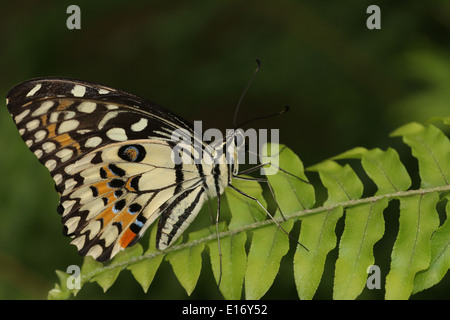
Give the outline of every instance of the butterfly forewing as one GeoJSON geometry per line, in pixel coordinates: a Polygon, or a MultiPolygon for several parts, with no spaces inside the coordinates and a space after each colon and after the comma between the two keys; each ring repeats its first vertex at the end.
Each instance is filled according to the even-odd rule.
{"type": "Polygon", "coordinates": [[[157,105],[125,92],[96,84],[69,79],[55,78],[43,78],[26,81],[11,89],[7,97],[7,106],[25,143],[50,172],[61,197],[58,211],[62,216],[65,234],[73,238],[73,242],[81,255],[90,255],[100,261],[108,260],[121,250],[135,243],[143,234],[149,225],[162,214],[159,224],[157,240],[159,248],[163,249],[176,240],[197,214],[211,189],[221,183],[219,192],[223,191],[223,181],[210,177],[212,168],[201,164],[175,164],[171,155],[173,144],[171,133],[177,129],[184,129],[193,136],[192,126],[180,117],[157,105]]]}

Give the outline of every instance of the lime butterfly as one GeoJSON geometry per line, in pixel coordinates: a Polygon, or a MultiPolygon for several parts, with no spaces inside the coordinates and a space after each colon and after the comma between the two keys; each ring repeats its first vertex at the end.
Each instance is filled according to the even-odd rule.
{"type": "MultiPolygon", "coordinates": [[[[232,178],[238,174],[238,161],[228,161],[192,163],[174,162],[172,153],[175,144],[172,138],[173,130],[182,129],[194,138],[193,126],[181,117],[158,105],[129,93],[98,84],[66,78],[47,77],[32,79],[21,83],[12,88],[7,95],[7,106],[22,137],[28,147],[49,171],[54,181],[60,200],[57,210],[62,217],[65,235],[69,236],[81,255],[91,256],[99,261],[108,261],[120,251],[137,242],[152,223],[158,218],[157,248],[163,250],[172,244],[192,222],[207,199],[217,197],[219,201],[224,189],[231,184],[232,178]]],[[[215,151],[201,141],[202,150],[211,156],[215,151]]],[[[187,156],[194,157],[194,151],[187,156]]]]}

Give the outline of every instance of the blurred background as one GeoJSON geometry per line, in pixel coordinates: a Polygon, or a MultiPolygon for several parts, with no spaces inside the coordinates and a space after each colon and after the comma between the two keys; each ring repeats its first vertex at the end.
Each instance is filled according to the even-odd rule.
{"type": "MultiPolygon", "coordinates": [[[[97,82],[131,92],[160,104],[191,121],[203,120],[203,127],[232,128],[233,114],[239,98],[256,66],[255,57],[262,61],[261,70],[244,98],[238,118],[242,121],[278,111],[289,105],[291,110],[285,115],[252,123],[254,128],[280,128],[280,142],[287,144],[300,156],[306,167],[357,146],[386,148],[392,146],[398,149],[404,162],[416,165],[404,145],[388,136],[397,127],[411,121],[422,122],[433,116],[450,116],[450,2],[444,0],[376,1],[354,0],[324,1],[311,0],[257,1],[218,0],[214,1],[120,1],[116,0],[76,1],[81,10],[81,30],[68,30],[66,8],[74,2],[62,0],[24,1],[2,1],[0,5],[0,96],[4,98],[10,87],[26,79],[44,76],[63,76],[97,82]],[[367,7],[375,3],[381,8],[381,30],[370,30],[366,27],[367,7]]],[[[0,299],[44,299],[57,280],[55,269],[65,270],[69,264],[81,264],[81,259],[62,233],[60,218],[56,213],[58,198],[49,175],[25,146],[2,100],[0,111],[0,236],[0,299]]],[[[129,272],[123,272],[116,283],[105,295],[97,285],[87,284],[78,297],[88,299],[121,298],[140,298],[151,299],[222,298],[213,279],[207,252],[198,286],[189,298],[177,281],[168,262],[163,262],[148,293],[144,294],[129,272]]],[[[265,298],[282,299],[298,299],[293,279],[292,250],[284,259],[277,279],[265,298]]],[[[395,216],[385,238],[374,248],[382,257],[381,266],[387,273],[391,249],[397,229],[395,216]]],[[[325,273],[316,298],[332,298],[333,261],[337,256],[337,248],[330,253],[325,273]]],[[[448,274],[439,285],[412,298],[448,298],[450,278],[448,274]]],[[[382,298],[385,293],[365,290],[360,298],[382,298]]]]}

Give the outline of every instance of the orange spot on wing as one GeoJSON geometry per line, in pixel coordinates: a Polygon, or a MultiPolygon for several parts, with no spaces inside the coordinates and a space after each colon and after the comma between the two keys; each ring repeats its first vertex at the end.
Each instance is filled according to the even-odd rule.
{"type": "Polygon", "coordinates": [[[98,189],[97,190],[99,195],[100,196],[104,197],[105,195],[107,196],[109,200],[108,202],[114,198],[114,196],[112,190],[108,185],[108,181],[104,180],[105,181],[101,181],[92,185],[93,186],[98,189]]]}
{"type": "Polygon", "coordinates": [[[45,114],[41,116],[42,125],[45,126],[47,125],[47,114],[45,114]]]}
{"type": "Polygon", "coordinates": [[[59,111],[65,110],[71,105],[72,105],[74,101],[72,100],[59,100],[60,103],[59,104],[57,108],[55,109],[59,111]]]}
{"type": "Polygon", "coordinates": [[[113,205],[109,207],[105,208],[96,218],[97,220],[102,219],[103,219],[103,224],[104,228],[114,219],[116,215],[112,210],[113,205]]]}
{"type": "Polygon", "coordinates": [[[125,187],[128,191],[135,192],[136,190],[131,186],[131,182],[134,177],[131,177],[131,179],[130,177],[126,183],[125,187]]]}
{"type": "Polygon", "coordinates": [[[103,198],[107,198],[108,200],[107,199],[107,204],[111,204],[116,198],[114,195],[114,192],[110,192],[109,194],[103,196],[103,198]]]}
{"type": "Polygon", "coordinates": [[[124,210],[120,215],[117,220],[117,221],[122,222],[122,225],[126,227],[127,227],[136,219],[137,215],[133,215],[129,213],[128,213],[126,209],[124,209],[124,210]]]}
{"type": "Polygon", "coordinates": [[[112,172],[108,166],[109,165],[106,165],[101,168],[105,171],[106,175],[106,178],[114,178],[118,176],[116,175],[112,172]]]}
{"type": "Polygon", "coordinates": [[[119,239],[119,243],[122,248],[126,248],[130,243],[137,235],[132,231],[129,229],[127,229],[124,233],[122,237],[119,239]]]}
{"type": "Polygon", "coordinates": [[[53,140],[58,142],[62,148],[64,147],[71,146],[75,147],[77,149],[77,153],[80,154],[80,147],[79,143],[72,139],[69,134],[65,133],[61,135],[59,135],[54,137],[53,140]]]}
{"type": "MultiPolygon", "coordinates": [[[[65,133],[60,135],[56,135],[56,125],[57,124],[53,123],[47,126],[48,135],[48,139],[51,139],[55,141],[63,148],[68,146],[72,146],[76,148],[78,154],[80,154],[80,147],[79,143],[72,139],[68,133],[65,133]]],[[[44,120],[42,117],[42,121],[44,122],[44,120]]]]}
{"type": "Polygon", "coordinates": [[[47,126],[48,135],[48,138],[51,139],[55,137],[56,135],[55,131],[56,127],[56,125],[57,124],[53,123],[47,126]]]}

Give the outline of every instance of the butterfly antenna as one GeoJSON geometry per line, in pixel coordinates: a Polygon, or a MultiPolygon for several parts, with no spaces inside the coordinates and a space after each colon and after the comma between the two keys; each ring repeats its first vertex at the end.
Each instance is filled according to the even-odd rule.
{"type": "Polygon", "coordinates": [[[235,128],[238,128],[248,124],[249,123],[258,120],[269,118],[283,114],[289,111],[290,110],[289,106],[286,105],[284,109],[273,114],[271,114],[254,118],[243,122],[239,124],[240,125],[235,128]]]}
{"type": "Polygon", "coordinates": [[[254,80],[256,75],[259,71],[261,66],[261,64],[260,60],[256,58],[257,67],[252,76],[246,87],[243,92],[239,100],[235,111],[233,125],[234,123],[234,129],[239,128],[236,125],[238,111],[242,102],[243,98],[254,80]]]}

